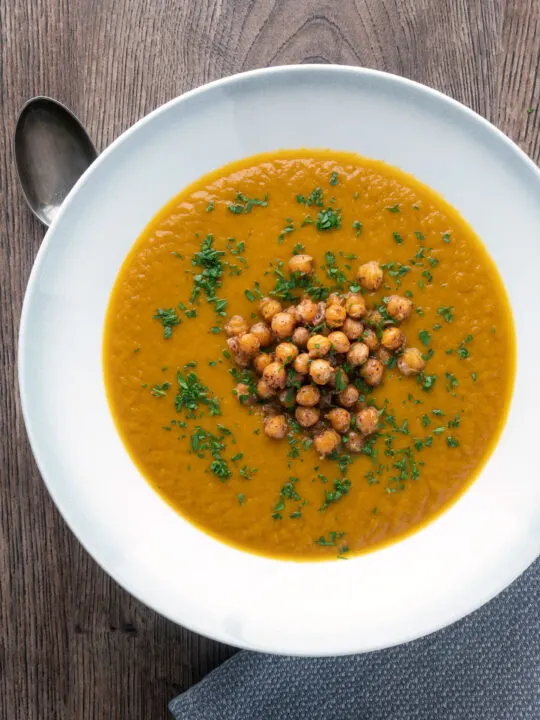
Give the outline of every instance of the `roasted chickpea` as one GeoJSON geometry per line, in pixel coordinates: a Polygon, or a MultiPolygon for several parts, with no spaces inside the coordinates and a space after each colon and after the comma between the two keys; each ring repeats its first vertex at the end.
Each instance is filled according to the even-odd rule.
{"type": "Polygon", "coordinates": [[[342,406],[346,407],[350,407],[354,406],[357,402],[359,398],[359,391],[354,385],[350,384],[338,394],[338,401],[342,406]]]}
{"type": "Polygon", "coordinates": [[[344,307],[338,304],[334,304],[327,307],[325,313],[325,317],[328,327],[333,328],[342,326],[346,318],[347,313],[344,307]]]}
{"type": "Polygon", "coordinates": [[[239,347],[242,352],[246,354],[247,357],[254,357],[259,351],[260,347],[260,343],[257,337],[253,334],[249,332],[239,336],[239,347]]]}
{"type": "Polygon", "coordinates": [[[244,405],[250,405],[253,403],[254,399],[250,392],[248,385],[244,383],[238,383],[233,391],[233,393],[237,398],[240,403],[244,405]]]}
{"type": "Polygon", "coordinates": [[[302,348],[306,346],[310,336],[308,329],[304,327],[297,327],[294,331],[292,336],[292,340],[299,348],[302,347],[302,348]]]}
{"type": "Polygon", "coordinates": [[[316,326],[323,322],[324,318],[325,320],[326,303],[327,302],[321,301],[317,303],[317,312],[311,324],[316,326]]]}
{"type": "Polygon", "coordinates": [[[341,441],[340,435],[334,429],[327,429],[316,435],[314,439],[314,446],[317,452],[323,457],[331,453],[338,448],[341,441]]]}
{"type": "Polygon", "coordinates": [[[303,298],[296,307],[296,311],[299,322],[309,325],[314,323],[316,317],[319,311],[318,305],[309,298],[303,298]]]}
{"type": "Polygon", "coordinates": [[[240,349],[239,342],[239,338],[236,336],[227,338],[227,344],[230,350],[233,357],[235,363],[240,367],[244,368],[249,365],[249,358],[240,349]]]}
{"type": "Polygon", "coordinates": [[[312,407],[308,407],[298,406],[295,411],[295,417],[298,422],[302,427],[306,428],[311,427],[317,423],[320,416],[320,412],[318,408],[312,407]]]}
{"type": "Polygon", "coordinates": [[[295,359],[298,354],[298,349],[295,344],[288,342],[277,344],[275,351],[275,356],[277,361],[284,365],[290,363],[295,359]]]}
{"type": "Polygon", "coordinates": [[[376,351],[379,346],[379,341],[376,334],[373,330],[369,329],[365,329],[362,334],[362,339],[363,343],[367,345],[370,351],[372,352],[376,351]]]}
{"type": "Polygon", "coordinates": [[[388,327],[383,330],[381,338],[381,344],[386,349],[394,352],[402,348],[405,343],[405,335],[398,327],[388,327]]]}
{"type": "Polygon", "coordinates": [[[261,347],[266,347],[272,343],[273,337],[272,333],[269,327],[263,322],[259,322],[252,325],[249,332],[257,337],[261,347]]]}
{"type": "Polygon", "coordinates": [[[257,395],[262,399],[269,399],[275,395],[275,392],[264,378],[261,378],[258,382],[256,387],[257,395]]]}
{"type": "Polygon", "coordinates": [[[327,306],[336,305],[343,305],[344,303],[344,298],[339,294],[335,292],[332,292],[327,299],[327,306]]]}
{"type": "Polygon", "coordinates": [[[325,357],[330,351],[332,346],[330,339],[322,335],[315,335],[310,337],[307,343],[307,347],[310,357],[315,358],[325,357]]]}
{"type": "Polygon", "coordinates": [[[377,290],[381,287],[383,280],[383,272],[378,262],[374,261],[371,261],[360,266],[357,271],[356,276],[362,287],[369,291],[373,291],[377,290]]]}
{"type": "Polygon", "coordinates": [[[296,320],[294,316],[287,312],[278,312],[273,317],[271,323],[272,330],[279,339],[282,339],[291,336],[296,325],[296,320]]]}
{"type": "Polygon", "coordinates": [[[369,356],[370,351],[368,346],[364,342],[359,342],[353,344],[347,354],[347,361],[352,367],[357,367],[365,363],[369,356]]]}
{"type": "Polygon", "coordinates": [[[310,375],[314,382],[319,385],[323,385],[329,382],[335,372],[328,361],[321,359],[312,360],[309,370],[310,375]]]}
{"type": "Polygon", "coordinates": [[[306,385],[299,389],[296,395],[296,401],[299,405],[307,407],[312,407],[316,405],[320,400],[321,395],[319,389],[312,385],[306,385]]]}
{"type": "Polygon", "coordinates": [[[313,258],[306,254],[302,254],[298,255],[294,255],[289,261],[288,265],[290,273],[298,273],[309,274],[313,272],[313,258]]]}
{"type": "Polygon", "coordinates": [[[282,307],[280,302],[272,298],[267,297],[260,300],[259,307],[261,314],[265,321],[270,322],[275,315],[281,311],[282,307]]]}
{"type": "Polygon", "coordinates": [[[283,390],[279,394],[279,400],[282,405],[291,410],[295,405],[295,392],[293,388],[288,388],[283,390]]]}
{"type": "Polygon", "coordinates": [[[358,339],[361,335],[364,329],[364,325],[358,320],[347,317],[344,322],[342,328],[348,339],[352,341],[358,339]]]}
{"type": "Polygon", "coordinates": [[[248,325],[245,319],[240,315],[233,315],[225,325],[224,328],[227,336],[230,337],[238,336],[247,332],[248,330],[248,325]]]}
{"type": "Polygon", "coordinates": [[[360,374],[367,384],[374,387],[380,384],[382,380],[384,372],[384,365],[378,360],[376,358],[370,357],[360,369],[360,374]]]}
{"type": "Polygon", "coordinates": [[[263,374],[263,378],[272,390],[276,391],[284,388],[286,383],[287,375],[286,371],[282,364],[278,362],[272,362],[264,368],[263,374]]]}
{"type": "Polygon", "coordinates": [[[329,340],[334,351],[338,353],[345,353],[349,351],[350,345],[350,341],[344,333],[340,331],[334,331],[329,334],[327,338],[329,340]]]}
{"type": "Polygon", "coordinates": [[[358,433],[354,432],[349,432],[347,439],[349,451],[355,453],[361,452],[362,448],[364,447],[365,441],[363,436],[358,433]]]}
{"type": "Polygon", "coordinates": [[[296,324],[297,323],[298,323],[300,319],[297,311],[297,307],[294,305],[292,305],[285,308],[284,312],[290,315],[294,318],[296,324]]]}
{"type": "Polygon", "coordinates": [[[309,370],[310,356],[306,353],[300,353],[295,359],[293,365],[295,371],[302,375],[307,374],[309,370]]]}
{"type": "Polygon", "coordinates": [[[409,298],[397,295],[393,295],[388,298],[387,307],[388,315],[398,322],[401,322],[408,318],[412,310],[412,303],[409,298]]]}
{"type": "Polygon", "coordinates": [[[272,359],[270,355],[266,353],[259,353],[253,360],[253,366],[257,373],[262,374],[264,370],[272,361],[272,359]]]}
{"type": "Polygon", "coordinates": [[[365,324],[372,328],[379,329],[383,327],[384,323],[384,319],[380,312],[376,309],[371,309],[367,314],[364,320],[365,324]]]}
{"type": "Polygon", "coordinates": [[[286,435],[288,431],[288,427],[287,418],[283,415],[268,416],[264,421],[264,429],[267,436],[276,439],[283,439],[286,435]]]}
{"type": "Polygon", "coordinates": [[[342,408],[335,408],[328,412],[325,416],[330,422],[334,430],[343,434],[349,430],[351,420],[350,413],[346,410],[342,408]]]}
{"type": "Polygon", "coordinates": [[[370,406],[359,411],[356,416],[356,428],[365,436],[369,435],[375,432],[377,429],[379,418],[379,411],[374,407],[370,406]]]}
{"type": "Polygon", "coordinates": [[[383,365],[387,366],[389,362],[392,357],[392,353],[384,347],[379,347],[375,352],[375,356],[383,365]]]}
{"type": "Polygon", "coordinates": [[[349,317],[355,319],[359,319],[365,316],[366,312],[366,304],[364,299],[362,295],[358,294],[352,294],[347,297],[345,302],[345,306],[347,313],[349,317]]]}
{"type": "Polygon", "coordinates": [[[401,356],[398,360],[398,368],[403,375],[408,376],[415,375],[421,372],[425,368],[426,364],[421,352],[418,348],[410,347],[404,350],[401,356]]]}

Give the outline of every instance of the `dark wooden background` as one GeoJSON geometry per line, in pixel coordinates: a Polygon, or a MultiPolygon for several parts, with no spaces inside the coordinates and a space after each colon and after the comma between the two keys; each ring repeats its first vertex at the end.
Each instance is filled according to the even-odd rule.
{"type": "Polygon", "coordinates": [[[11,142],[18,109],[29,96],[49,94],[69,105],[87,126],[100,151],[146,112],[191,88],[231,73],[261,66],[311,62],[352,64],[378,68],[424,82],[467,104],[496,124],[537,161],[540,157],[540,0],[160,0],[0,0],[1,101],[0,122],[0,720],[150,720],[166,718],[166,701],[201,678],[235,651],[175,626],[127,595],[89,558],[66,527],[44,489],[27,442],[18,399],[16,363],[17,335],[21,305],[28,275],[44,231],[26,208],[17,185],[11,142]]]}

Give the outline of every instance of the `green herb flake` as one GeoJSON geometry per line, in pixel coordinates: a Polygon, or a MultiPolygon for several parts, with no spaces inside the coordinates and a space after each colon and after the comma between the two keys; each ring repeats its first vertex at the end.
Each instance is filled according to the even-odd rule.
{"type": "Polygon", "coordinates": [[[206,212],[211,212],[213,211],[215,207],[215,203],[214,201],[210,201],[207,206],[206,208],[206,212]]]}
{"type": "Polygon", "coordinates": [[[426,330],[423,330],[418,333],[418,336],[423,345],[427,347],[430,343],[431,341],[431,337],[430,333],[426,330]]]}
{"type": "Polygon", "coordinates": [[[352,224],[352,227],[355,231],[355,237],[359,237],[361,233],[363,225],[360,221],[356,220],[354,220],[352,224]]]}
{"type": "Polygon", "coordinates": [[[386,210],[393,213],[398,213],[400,212],[400,208],[399,204],[394,204],[393,206],[389,206],[385,207],[386,210]]]}
{"type": "Polygon", "coordinates": [[[173,328],[181,323],[181,319],[179,318],[175,308],[166,308],[168,309],[158,308],[153,316],[153,319],[157,319],[162,323],[163,329],[163,334],[165,339],[169,339],[172,335],[173,328]]]}
{"type": "Polygon", "coordinates": [[[452,323],[454,318],[454,310],[453,306],[440,306],[437,310],[437,314],[442,317],[448,323],[452,323]]]}
{"type": "Polygon", "coordinates": [[[157,384],[152,387],[150,391],[154,397],[159,398],[165,396],[171,385],[169,382],[165,382],[162,384],[157,384]]]}
{"type": "Polygon", "coordinates": [[[338,174],[337,172],[333,172],[329,181],[329,184],[333,186],[336,186],[338,183],[338,174]]]}
{"type": "Polygon", "coordinates": [[[257,206],[264,207],[268,207],[268,194],[265,195],[264,199],[249,198],[239,192],[236,196],[236,203],[231,203],[227,206],[230,212],[234,214],[250,213],[253,207],[257,206]]]}
{"type": "Polygon", "coordinates": [[[317,219],[315,222],[315,227],[320,231],[328,231],[334,229],[339,229],[341,226],[341,210],[335,210],[331,207],[319,211],[317,219]]]}

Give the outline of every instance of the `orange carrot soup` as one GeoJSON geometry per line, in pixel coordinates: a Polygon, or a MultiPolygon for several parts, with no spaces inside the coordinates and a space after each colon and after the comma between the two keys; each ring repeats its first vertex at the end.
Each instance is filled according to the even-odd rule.
{"type": "Polygon", "coordinates": [[[202,177],[169,202],[146,227],[123,264],[112,292],[105,325],[103,357],[107,394],[117,428],[134,462],[154,489],[185,518],[225,543],[266,556],[302,560],[346,558],[400,539],[430,521],[459,497],[482,468],[500,435],[510,400],[514,374],[515,336],[509,303],[498,272],[473,230],[438,194],[396,168],[349,153],[326,150],[286,150],[243,159],[202,177]]]}

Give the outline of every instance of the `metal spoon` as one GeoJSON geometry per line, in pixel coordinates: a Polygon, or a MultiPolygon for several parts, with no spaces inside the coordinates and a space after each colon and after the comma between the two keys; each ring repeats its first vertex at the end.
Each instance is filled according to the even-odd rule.
{"type": "Polygon", "coordinates": [[[14,140],[15,156],[18,175],[25,198],[30,208],[37,218],[47,226],[51,224],[66,196],[79,178],[97,157],[97,152],[85,129],[75,115],[64,105],[48,97],[39,96],[31,99],[23,106],[17,121],[14,140]]]}

